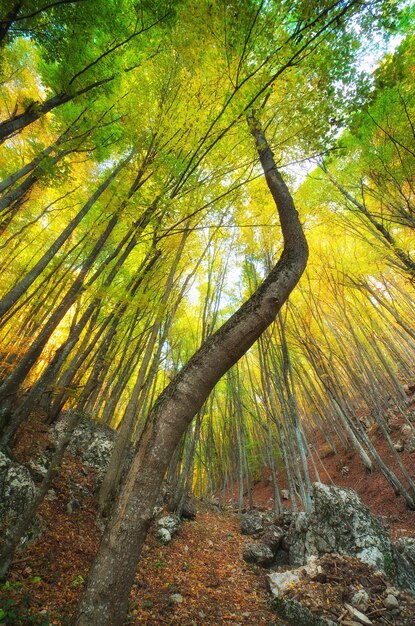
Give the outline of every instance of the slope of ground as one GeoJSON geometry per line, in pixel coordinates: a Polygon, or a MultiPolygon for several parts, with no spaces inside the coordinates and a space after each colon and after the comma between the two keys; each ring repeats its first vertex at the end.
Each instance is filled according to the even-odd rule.
{"type": "MultiPolygon", "coordinates": [[[[345,450],[339,448],[338,455],[333,454],[321,437],[316,437],[315,447],[319,450],[321,461],[316,461],[321,481],[330,484],[330,482],[339,487],[350,488],[356,491],[361,499],[370,509],[373,513],[381,518],[393,539],[405,536],[415,536],[415,512],[408,509],[403,497],[397,496],[392,487],[379,468],[375,467],[372,473],[367,473],[359,456],[353,449],[345,450]]],[[[372,425],[368,433],[379,454],[389,468],[393,470],[399,478],[405,484],[396,456],[393,452],[383,436],[376,427],[372,425]]],[[[265,508],[273,508],[273,489],[268,471],[264,471],[262,480],[255,483],[252,490],[252,498],[255,506],[265,508]]],[[[411,452],[403,451],[399,453],[400,460],[406,468],[413,480],[415,480],[415,450],[411,452]]],[[[391,437],[393,441],[399,441],[404,420],[397,417],[391,424],[391,437]]],[[[228,491],[219,497],[221,504],[229,504],[237,501],[238,484],[234,489],[228,491]]],[[[288,488],[285,472],[281,472],[279,479],[279,486],[280,490],[288,488]]],[[[310,473],[312,481],[317,479],[310,464],[310,473]]],[[[415,402],[408,410],[408,415],[412,415],[415,406],[415,402]]],[[[284,507],[291,508],[290,501],[283,501],[284,507]]]]}
{"type": "MultiPolygon", "coordinates": [[[[247,539],[240,534],[238,518],[232,505],[236,501],[231,491],[223,495],[229,510],[219,513],[202,504],[195,520],[183,523],[176,538],[167,546],[161,545],[150,535],[142,557],[131,597],[129,624],[197,626],[217,626],[229,624],[250,624],[267,625],[283,623],[267,607],[265,571],[246,564],[242,558],[243,545],[247,539]]],[[[0,590],[0,624],[21,625],[27,624],[65,626],[70,624],[92,559],[98,545],[101,532],[97,524],[93,492],[97,488],[94,471],[83,466],[74,458],[69,457],[64,462],[63,471],[41,508],[40,513],[44,521],[44,530],[41,539],[16,556],[8,581],[0,590]]],[[[366,473],[358,457],[351,450],[336,456],[328,454],[322,459],[326,470],[321,470],[321,479],[328,481],[327,473],[336,485],[355,489],[372,511],[383,518],[393,537],[415,536],[415,512],[408,510],[402,497],[396,497],[391,487],[377,468],[371,475],[366,473]]],[[[19,462],[26,462],[47,444],[46,430],[33,419],[21,435],[15,452],[19,462]]],[[[266,478],[253,487],[253,496],[256,506],[272,509],[272,486],[266,478]]],[[[398,472],[396,461],[380,434],[374,430],[371,435],[379,451],[392,468],[398,472]]],[[[415,454],[401,453],[401,458],[413,476],[415,454]]],[[[400,426],[398,422],[392,435],[397,438],[400,426]]],[[[280,488],[286,487],[282,478],[280,488]]],[[[320,451],[324,452],[322,441],[320,451]]]]}
{"type": "MultiPolygon", "coordinates": [[[[131,609],[128,623],[152,626],[163,624],[215,626],[237,624],[277,625],[283,623],[268,609],[264,571],[246,564],[242,558],[243,545],[246,539],[241,535],[237,515],[230,513],[217,513],[202,505],[195,520],[183,522],[173,541],[167,547],[158,543],[151,532],[144,550],[131,597],[131,609]],[[180,594],[182,602],[175,602],[179,596],[173,594],[180,594]]],[[[94,498],[88,494],[94,490],[95,477],[93,470],[88,470],[73,458],[68,458],[64,464],[62,476],[56,480],[53,491],[43,503],[40,513],[44,521],[44,529],[41,539],[16,556],[6,584],[0,590],[0,605],[6,616],[0,612],[0,624],[25,626],[29,624],[63,626],[70,624],[93,556],[98,546],[100,531],[97,525],[94,498]],[[78,504],[71,513],[68,509],[68,504],[76,499],[78,504]]]]}

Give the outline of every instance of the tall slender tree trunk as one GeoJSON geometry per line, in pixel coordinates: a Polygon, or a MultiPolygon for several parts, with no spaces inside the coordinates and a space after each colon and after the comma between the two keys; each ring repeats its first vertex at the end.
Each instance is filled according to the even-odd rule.
{"type": "Polygon", "coordinates": [[[90,572],[80,605],[76,626],[121,626],[128,610],[128,599],[142,547],[165,472],[176,447],[189,424],[200,409],[218,380],[239,360],[272,322],[304,271],[308,256],[308,246],[291,195],[276,166],[270,149],[258,122],[251,115],[249,122],[269,189],[275,201],[280,219],[284,242],[284,249],[278,262],[258,289],[219,330],[204,342],[200,348],[159,397],[151,411],[137,446],[137,450],[90,572]]]}

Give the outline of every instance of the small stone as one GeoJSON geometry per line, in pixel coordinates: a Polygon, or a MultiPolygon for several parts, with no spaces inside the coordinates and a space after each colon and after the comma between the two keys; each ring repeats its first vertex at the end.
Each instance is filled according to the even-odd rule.
{"type": "Polygon", "coordinates": [[[170,531],[166,528],[159,528],[156,533],[156,539],[161,543],[165,545],[167,545],[172,539],[172,537],[170,531]]]}
{"type": "Polygon", "coordinates": [[[81,507],[81,505],[79,501],[75,498],[72,498],[68,503],[66,508],[68,513],[71,514],[76,510],[80,509],[81,507]]]}
{"type": "Polygon", "coordinates": [[[394,447],[397,452],[400,453],[404,451],[404,444],[402,440],[397,440],[399,441],[395,442],[394,447]]]}
{"type": "Polygon", "coordinates": [[[396,598],[399,597],[399,590],[394,587],[390,586],[385,589],[385,594],[388,595],[390,594],[391,595],[395,596],[396,598]]]}
{"type": "Polygon", "coordinates": [[[353,619],[357,621],[365,626],[371,626],[373,622],[365,615],[363,613],[352,606],[346,603],[344,605],[351,614],[353,618],[353,619]]]}
{"type": "Polygon", "coordinates": [[[366,611],[369,605],[369,596],[367,592],[363,589],[356,592],[351,599],[351,604],[356,608],[361,611],[366,611]]]}
{"type": "Polygon", "coordinates": [[[399,603],[397,599],[394,595],[390,594],[388,594],[384,600],[383,605],[389,610],[398,609],[399,607],[399,603]]]}
{"type": "Polygon", "coordinates": [[[281,491],[281,495],[284,501],[285,500],[289,500],[290,498],[290,494],[288,489],[282,489],[281,491]]]}
{"type": "Polygon", "coordinates": [[[169,603],[172,604],[179,604],[183,602],[183,600],[184,600],[182,595],[178,593],[174,593],[169,596],[169,603]]]}

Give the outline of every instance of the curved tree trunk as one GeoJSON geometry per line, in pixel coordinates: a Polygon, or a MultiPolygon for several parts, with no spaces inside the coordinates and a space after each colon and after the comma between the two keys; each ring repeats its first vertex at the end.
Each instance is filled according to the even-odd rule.
{"type": "Polygon", "coordinates": [[[305,268],[308,256],[308,246],[292,198],[276,167],[271,150],[257,121],[251,116],[249,121],[269,189],[278,209],[284,241],[284,250],[277,264],[251,298],[215,333],[205,342],[159,397],[151,411],[137,446],[137,450],[88,578],[76,622],[77,626],[121,626],[127,612],[129,594],[142,547],[165,472],[180,438],[218,381],[246,352],[271,323],[297,283],[305,268]]]}

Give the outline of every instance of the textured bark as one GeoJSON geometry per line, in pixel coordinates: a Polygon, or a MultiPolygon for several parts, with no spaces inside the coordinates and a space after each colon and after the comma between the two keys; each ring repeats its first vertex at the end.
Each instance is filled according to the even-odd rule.
{"type": "Polygon", "coordinates": [[[219,330],[203,343],[201,347],[159,397],[150,414],[137,446],[137,451],[108,525],[99,550],[90,572],[80,606],[77,626],[121,626],[127,613],[129,592],[133,581],[141,550],[164,474],[180,438],[218,381],[245,353],[271,323],[303,273],[308,258],[308,248],[292,198],[276,167],[272,153],[256,120],[250,117],[250,128],[256,144],[269,189],[278,209],[284,240],[284,250],[277,264],[254,294],[219,330]]]}

